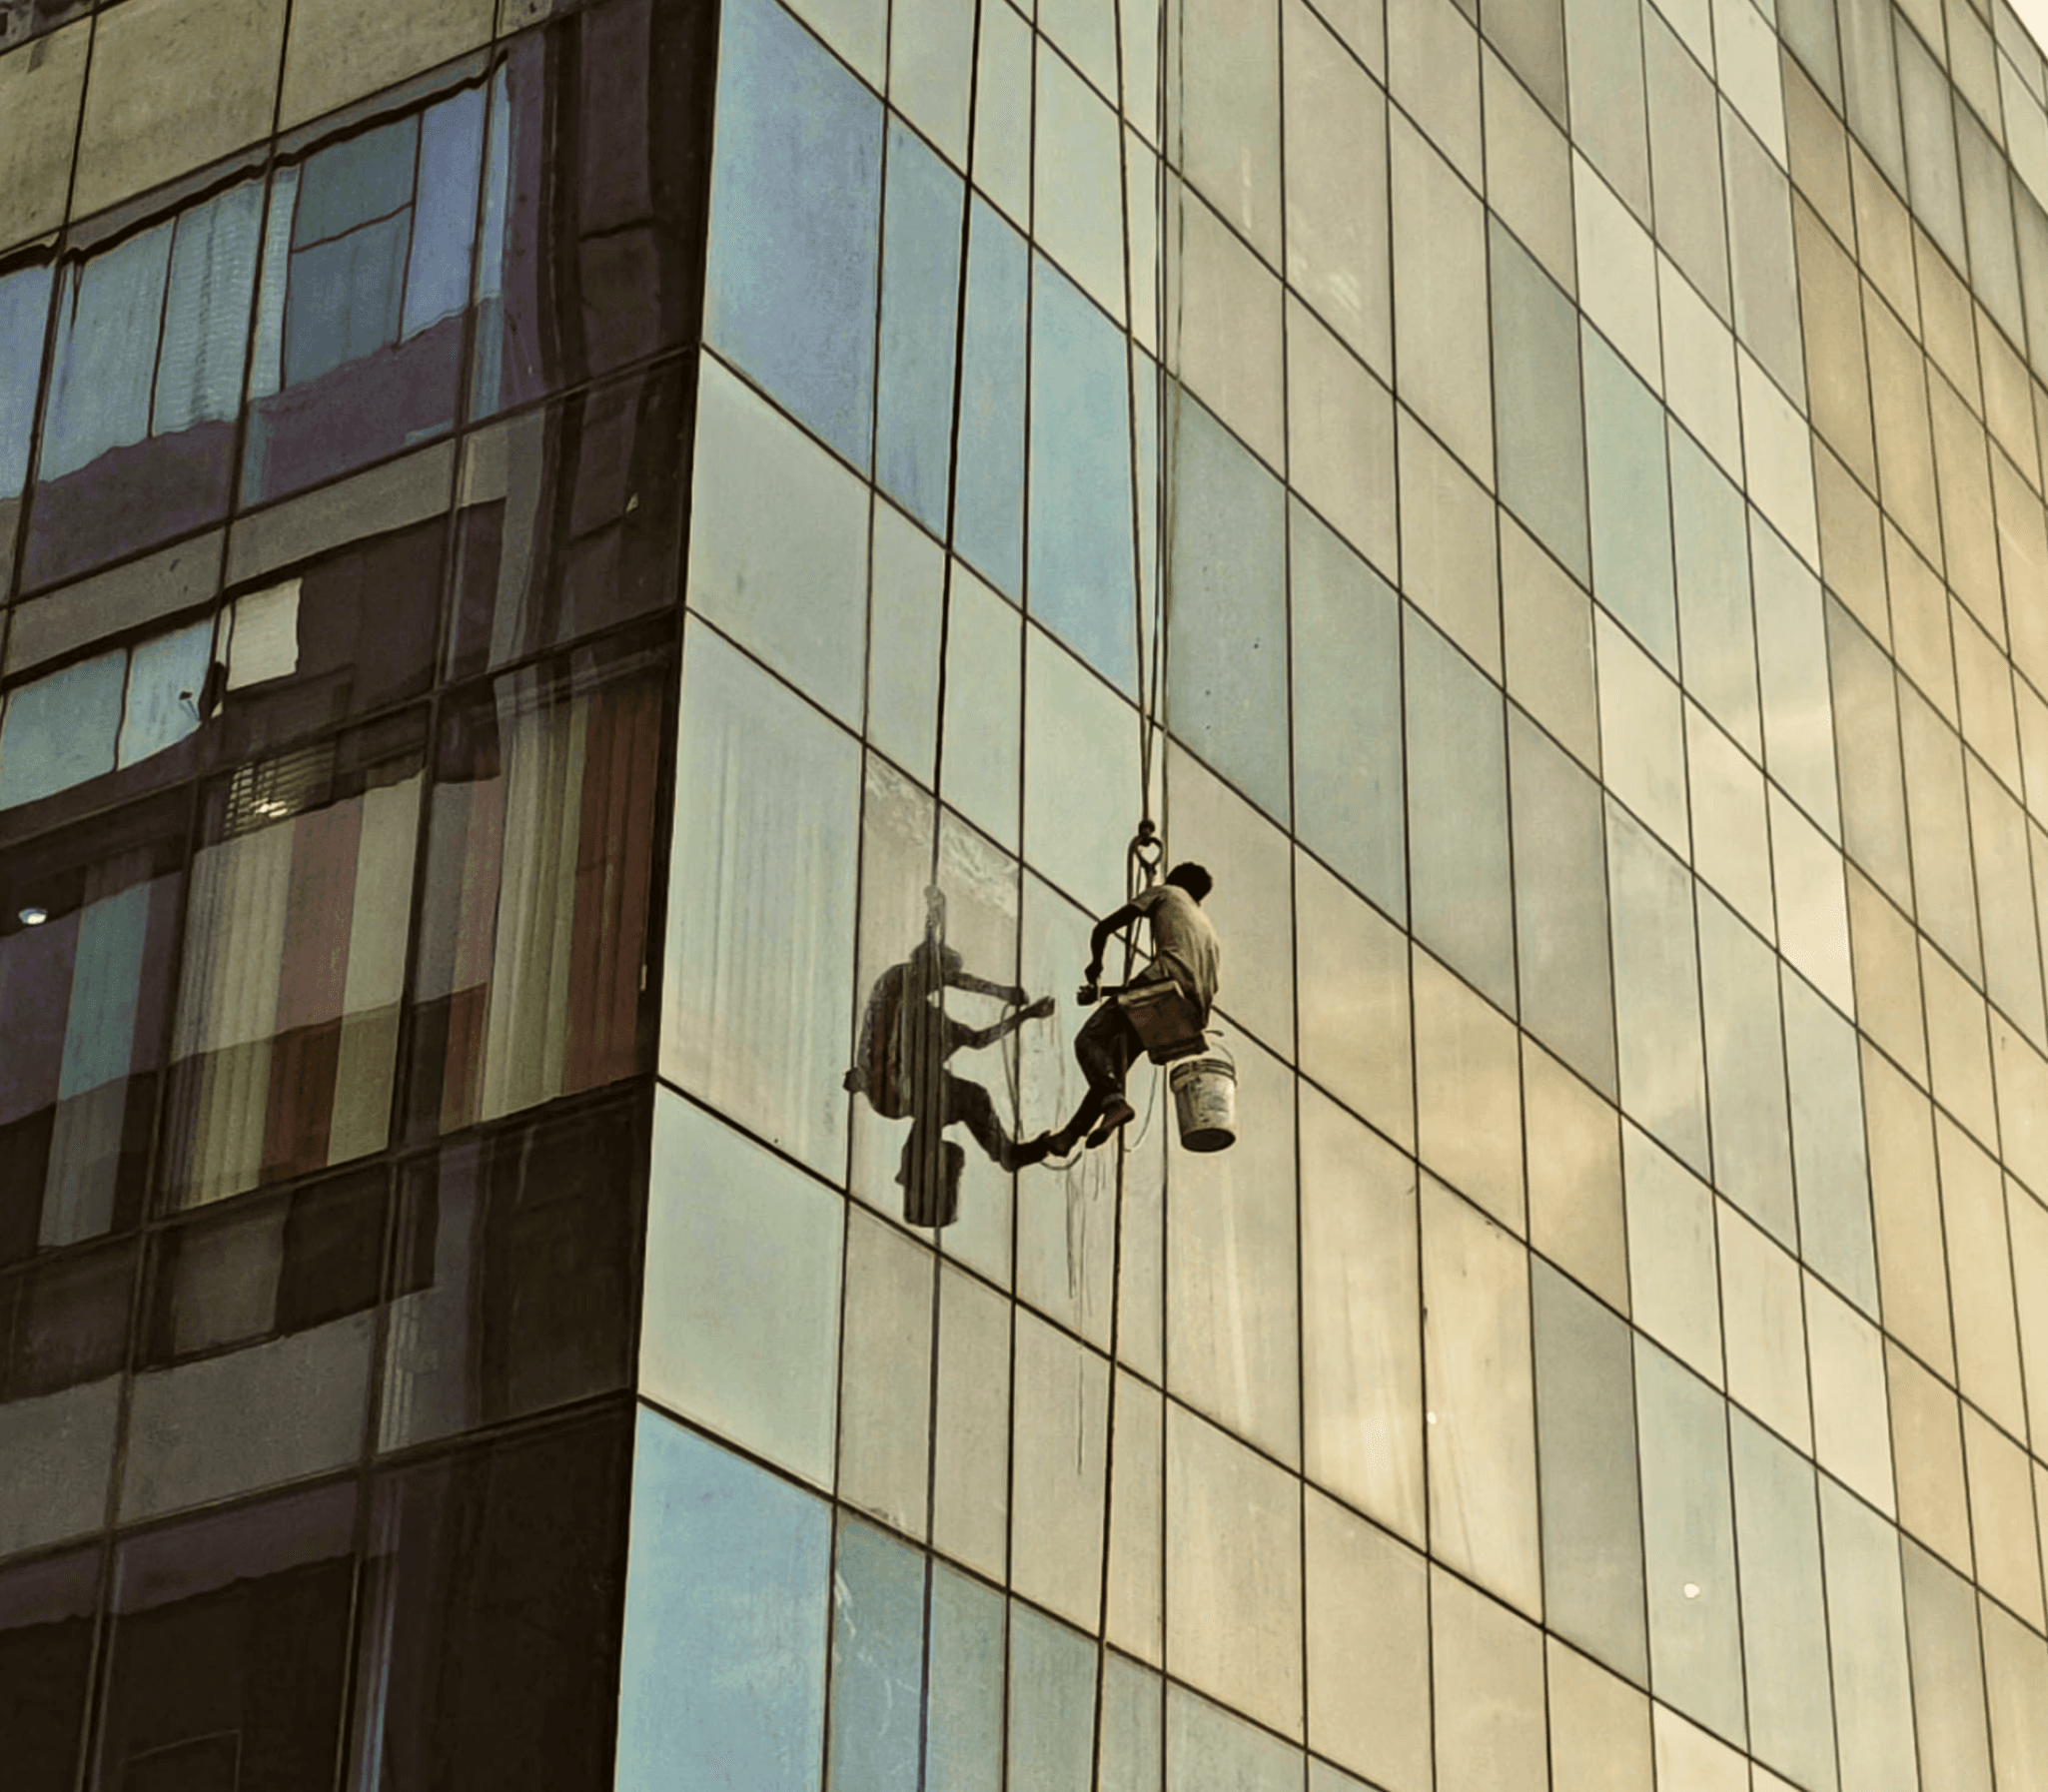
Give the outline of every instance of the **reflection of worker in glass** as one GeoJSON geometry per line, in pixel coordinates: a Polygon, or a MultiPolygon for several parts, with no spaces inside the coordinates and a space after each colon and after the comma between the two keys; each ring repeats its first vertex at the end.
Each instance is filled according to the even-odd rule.
{"type": "MultiPolygon", "coordinates": [[[[1151,922],[1153,959],[1125,988],[1132,996],[1162,982],[1171,983],[1182,997],[1189,1048],[1199,1045],[1219,985],[1220,941],[1201,904],[1213,886],[1209,872],[1197,863],[1182,863],[1169,872],[1164,882],[1142,892],[1094,927],[1081,1001],[1096,1000],[1104,953],[1111,937],[1143,916],[1151,922]]],[[[1074,1116],[1062,1129],[1031,1143],[1045,1145],[1047,1155],[1065,1157],[1084,1136],[1089,1147],[1099,1147],[1136,1115],[1125,1095],[1125,1080],[1132,1053],[1145,1045],[1126,1010],[1122,992],[1111,992],[1075,1037],[1074,1053],[1089,1086],[1074,1116]]]]}
{"type": "Polygon", "coordinates": [[[913,1225],[944,1226],[955,1217],[962,1148],[939,1139],[945,1127],[963,1123],[989,1158],[1007,1172],[1045,1157],[1045,1140],[1014,1143],[1003,1128],[986,1089],[949,1073],[945,1061],[960,1048],[980,1049],[999,1041],[1027,1021],[1051,1015],[1055,1005],[1050,995],[1027,1007],[1023,988],[998,985],[965,972],[961,955],[929,933],[906,961],[888,968],[877,980],[867,1004],[854,1066],[845,1075],[844,1088],[865,1095],[878,1116],[913,1121],[895,1180],[905,1189],[905,1217],[913,1225]],[[943,992],[949,987],[1021,1006],[987,1027],[973,1028],[945,1013],[943,992]]]}

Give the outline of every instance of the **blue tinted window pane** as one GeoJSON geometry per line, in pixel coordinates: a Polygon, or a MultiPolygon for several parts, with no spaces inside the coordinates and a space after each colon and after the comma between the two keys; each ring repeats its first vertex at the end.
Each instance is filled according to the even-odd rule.
{"type": "Polygon", "coordinates": [[[1433,628],[1409,610],[1407,620],[1409,807],[1415,933],[1419,939],[1504,1009],[1516,1010],[1516,977],[1504,713],[1500,692],[1433,628]]]}
{"type": "Polygon", "coordinates": [[[1297,504],[1292,511],[1293,666],[1296,713],[1296,789],[1299,834],[1309,846],[1385,910],[1400,919],[1408,913],[1399,607],[1394,593],[1374,570],[1313,514],[1297,504]]]}
{"type": "Polygon", "coordinates": [[[963,355],[962,404],[954,544],[992,583],[1015,598],[1021,593],[1023,564],[1025,342],[1027,258],[1024,240],[978,197],[973,201],[963,355]]]}
{"type": "Polygon", "coordinates": [[[19,496],[25,475],[52,280],[50,269],[34,266],[0,279],[0,367],[8,371],[0,385],[0,530],[10,534],[12,509],[4,501],[19,496]]]}
{"type": "Polygon", "coordinates": [[[1305,1758],[1302,1753],[1222,1708],[1176,1685],[1170,1688],[1167,1701],[1166,1745],[1169,1788],[1174,1792],[1299,1792],[1304,1782],[1305,1758]]]}
{"type": "Polygon", "coordinates": [[[402,335],[409,339],[437,321],[459,314],[468,303],[485,111],[485,90],[476,87],[430,110],[422,120],[415,220],[408,273],[402,335]]]}
{"type": "Polygon", "coordinates": [[[1157,1792],[1162,1777],[1162,1684],[1157,1674],[1113,1652],[1104,1666],[1100,1792],[1157,1792]]]}
{"type": "Polygon", "coordinates": [[[828,1512],[825,1504],[680,1427],[643,1410],[638,1424],[622,1653],[616,1787],[693,1785],[746,1787],[751,1792],[815,1792],[821,1767],[829,1548],[828,1512]]]}
{"type": "Polygon", "coordinates": [[[957,324],[962,182],[910,132],[893,124],[890,133],[883,272],[876,471],[878,482],[935,532],[944,534],[957,324]]]}
{"type": "Polygon", "coordinates": [[[45,482],[79,470],[111,448],[139,443],[146,437],[174,225],[168,220],[79,265],[68,268],[60,298],[56,354],[39,470],[45,482]]]}
{"type": "Polygon", "coordinates": [[[1122,333],[1047,261],[1036,259],[1032,321],[1030,609],[1123,689],[1134,689],[1135,671],[1130,424],[1126,340],[1122,333]]]}
{"type": "Polygon", "coordinates": [[[1583,367],[1588,487],[1594,594],[1676,676],[1677,644],[1663,409],[1654,396],[1597,337],[1585,333],[1583,367]]]}
{"type": "Polygon", "coordinates": [[[830,1736],[830,1784],[840,1792],[894,1792],[916,1785],[923,1653],[924,1556],[858,1519],[842,1518],[835,1575],[830,1736]]]}
{"type": "Polygon", "coordinates": [[[113,770],[122,709],[127,654],[118,651],[101,655],[16,689],[9,697],[0,731],[0,809],[26,803],[113,770]]]}
{"type": "Polygon", "coordinates": [[[1092,1770],[1095,1690],[1095,1652],[1089,1638],[1020,1604],[1012,1604],[1008,1792],[1088,1792],[1092,1770]]]}
{"type": "Polygon", "coordinates": [[[879,233],[882,112],[879,103],[774,0],[733,0],[726,10],[718,87],[705,330],[706,338],[855,464],[868,466],[879,233]]]}
{"type": "Polygon", "coordinates": [[[419,118],[407,117],[343,142],[312,159],[306,166],[292,238],[295,249],[337,238],[379,219],[392,216],[411,207],[419,132],[419,118]]]}
{"type": "Polygon", "coordinates": [[[195,697],[202,690],[213,655],[214,624],[208,618],[136,644],[133,653],[119,747],[119,762],[124,768],[164,750],[196,731],[200,724],[195,697]]]}
{"type": "Polygon", "coordinates": [[[1169,704],[1177,734],[1282,821],[1289,817],[1285,573],[1285,501],[1282,487],[1248,450],[1199,405],[1184,401],[1179,422],[1174,512],[1172,633],[1168,648],[1169,704]]]}
{"type": "Polygon", "coordinates": [[[954,1570],[938,1564],[933,1580],[926,1750],[926,1792],[998,1792],[1001,1779],[1005,1643],[1002,1595],[954,1570]]]}

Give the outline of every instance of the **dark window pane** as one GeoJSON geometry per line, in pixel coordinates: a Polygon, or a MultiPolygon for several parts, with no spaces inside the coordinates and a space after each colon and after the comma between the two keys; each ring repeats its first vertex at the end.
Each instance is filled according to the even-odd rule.
{"type": "Polygon", "coordinates": [[[26,1565],[0,1576],[0,1736],[6,1737],[9,1792],[72,1792],[86,1700],[99,1581],[98,1550],[94,1549],[26,1565]]]}
{"type": "Polygon", "coordinates": [[[353,1571],[354,1488],[345,1484],[149,1533],[123,1546],[117,1557],[112,1657],[96,1785],[102,1788],[232,1788],[234,1792],[295,1792],[331,1784],[342,1706],[353,1571]]]}
{"type": "Polygon", "coordinates": [[[381,1269],[385,1204],[385,1177],[376,1172],[302,1190],[236,1213],[232,1218],[182,1227],[159,1237],[152,1269],[146,1365],[164,1364],[217,1350],[302,1333],[377,1305],[381,1269]]]}
{"type": "Polygon", "coordinates": [[[450,670],[466,676],[674,602],[685,430],[686,371],[674,364],[491,426],[466,442],[460,501],[460,545],[450,670]]]}
{"type": "Polygon", "coordinates": [[[0,845],[0,1264],[132,1224],[139,1205],[160,1068],[187,826],[187,802],[175,796],[22,845],[0,845]]]}
{"type": "Polygon", "coordinates": [[[717,132],[706,302],[705,339],[856,465],[867,467],[874,376],[882,118],[881,105],[787,12],[771,0],[732,0],[725,9],[717,104],[717,132]]]}
{"type": "Polygon", "coordinates": [[[382,1446],[389,1449],[533,1411],[621,1385],[629,1378],[633,1251],[645,1159],[645,1144],[629,1110],[613,1108],[455,1145],[408,1174],[400,1203],[394,1298],[384,1375],[382,1446]]]}
{"type": "Polygon", "coordinates": [[[414,992],[420,1007],[411,1103],[415,1135],[449,1131],[622,1078],[640,1066],[637,1030],[650,886],[655,780],[662,749],[664,690],[672,675],[659,651],[611,644],[582,650],[498,679],[485,691],[445,712],[438,755],[427,887],[414,992]]]}
{"type": "Polygon", "coordinates": [[[423,691],[430,683],[442,586],[446,524],[439,520],[370,537],[230,600],[213,651],[219,661],[220,708],[206,713],[214,762],[268,752],[423,691]]]}
{"type": "Polygon", "coordinates": [[[49,583],[219,517],[227,506],[260,232],[261,188],[246,182],[63,269],[58,292],[56,347],[24,572],[26,585],[49,583]]]}
{"type": "Polygon", "coordinates": [[[480,85],[454,94],[417,114],[318,150],[302,166],[282,168],[273,182],[251,385],[252,412],[244,468],[245,500],[259,501],[308,486],[447,431],[455,423],[468,284],[452,285],[450,270],[468,265],[476,228],[476,195],[483,152],[486,94],[480,85]]]}
{"type": "MultiPolygon", "coordinates": [[[[478,291],[478,349],[472,385],[472,409],[486,416],[691,341],[699,321],[714,9],[700,0],[612,0],[574,13],[549,29],[516,39],[493,80],[478,291]]],[[[792,118],[804,116],[799,99],[778,95],[792,118]]],[[[872,270],[869,266],[868,331],[872,331],[872,270]]]]}
{"type": "Polygon", "coordinates": [[[0,1500],[0,1552],[21,1550],[94,1530],[104,1521],[136,1254],[133,1240],[59,1259],[0,1283],[0,1459],[8,1463],[6,1496],[0,1500]]]}
{"type": "Polygon", "coordinates": [[[193,877],[173,1050],[173,1080],[162,1183],[175,1206],[190,1206],[334,1165],[382,1148],[388,1136],[411,886],[423,779],[424,725],[415,713],[242,767],[209,787],[193,877]]]}
{"type": "Polygon", "coordinates": [[[532,1439],[478,1450],[385,1478],[377,1490],[359,1636],[351,1786],[420,1792],[491,1787],[497,1792],[608,1792],[617,1703],[615,1674],[624,1555],[628,1436],[623,1415],[607,1415],[532,1439]]]}

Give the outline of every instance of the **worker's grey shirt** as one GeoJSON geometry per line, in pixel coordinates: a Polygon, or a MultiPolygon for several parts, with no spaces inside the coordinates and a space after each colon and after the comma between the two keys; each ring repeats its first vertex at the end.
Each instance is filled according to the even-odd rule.
{"type": "Polygon", "coordinates": [[[1130,904],[1151,922],[1154,963],[1136,981],[1172,980],[1196,1006],[1205,1024],[1219,988],[1221,947],[1217,935],[1201,905],[1176,885],[1161,884],[1138,894],[1130,904]]]}

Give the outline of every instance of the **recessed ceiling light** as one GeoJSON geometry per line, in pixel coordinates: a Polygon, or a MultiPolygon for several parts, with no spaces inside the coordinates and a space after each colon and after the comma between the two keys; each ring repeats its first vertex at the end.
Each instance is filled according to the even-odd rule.
{"type": "Polygon", "coordinates": [[[38,906],[31,905],[22,908],[19,912],[19,920],[26,926],[38,926],[44,924],[49,918],[46,910],[38,906]]]}

